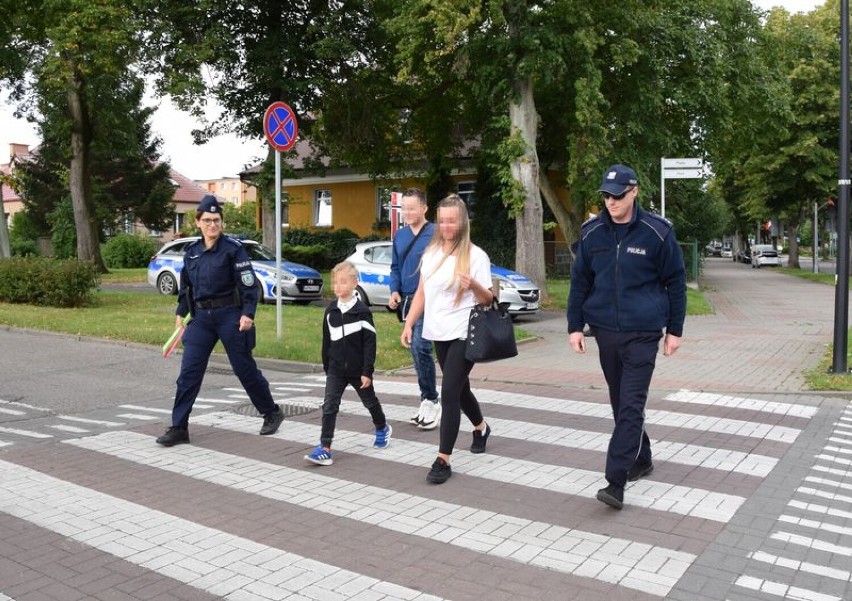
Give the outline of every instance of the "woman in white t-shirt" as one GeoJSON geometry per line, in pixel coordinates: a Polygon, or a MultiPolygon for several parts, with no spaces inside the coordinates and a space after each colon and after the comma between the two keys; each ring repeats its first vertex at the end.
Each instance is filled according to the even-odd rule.
{"type": "Polygon", "coordinates": [[[409,348],[413,325],[423,313],[423,338],[434,342],[437,356],[442,373],[441,395],[442,415],[438,456],[426,478],[432,483],[443,483],[451,476],[450,459],[458,434],[462,411],[474,426],[471,453],[483,453],[491,430],[483,418],[479,404],[471,390],[469,376],[474,364],[465,359],[465,348],[470,310],[475,304],[490,304],[493,296],[489,257],[483,250],[471,242],[468,213],[464,201],[456,195],[450,195],[438,204],[435,233],[421,260],[419,286],[412,300],[401,337],[402,344],[409,348]]]}

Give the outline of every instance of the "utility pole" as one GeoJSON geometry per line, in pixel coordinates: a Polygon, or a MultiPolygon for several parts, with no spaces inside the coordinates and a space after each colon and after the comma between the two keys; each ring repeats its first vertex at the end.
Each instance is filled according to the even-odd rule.
{"type": "Polygon", "coordinates": [[[849,121],[850,101],[849,78],[850,49],[849,38],[849,0],[841,0],[840,8],[841,12],[840,53],[841,66],[840,85],[840,132],[838,196],[838,251],[835,288],[835,308],[832,374],[848,374],[847,350],[848,340],[849,254],[849,190],[850,184],[849,159],[850,150],[849,141],[849,121]]]}
{"type": "Polygon", "coordinates": [[[8,226],[5,214],[3,195],[3,185],[6,180],[4,174],[0,173],[0,258],[10,258],[11,254],[9,234],[8,226]]]}

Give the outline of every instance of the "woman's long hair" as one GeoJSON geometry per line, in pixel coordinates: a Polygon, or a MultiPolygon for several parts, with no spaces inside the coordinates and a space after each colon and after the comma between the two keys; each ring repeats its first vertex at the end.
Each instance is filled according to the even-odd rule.
{"type": "Polygon", "coordinates": [[[437,226],[432,239],[427,247],[426,252],[442,252],[441,259],[433,271],[425,276],[427,278],[434,274],[448,257],[456,253],[456,263],[453,277],[446,287],[447,290],[457,287],[454,303],[458,307],[464,292],[458,285],[460,274],[468,273],[470,269],[471,241],[469,216],[465,202],[457,194],[451,194],[438,203],[436,213],[437,226]],[[448,253],[443,251],[443,239],[440,228],[440,217],[441,209],[457,207],[459,218],[459,229],[448,253]]]}

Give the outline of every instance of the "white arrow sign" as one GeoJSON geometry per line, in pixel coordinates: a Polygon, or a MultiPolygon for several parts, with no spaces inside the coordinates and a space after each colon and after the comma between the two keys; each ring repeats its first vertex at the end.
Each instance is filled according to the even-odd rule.
{"type": "Polygon", "coordinates": [[[690,179],[701,178],[704,176],[703,169],[699,168],[700,169],[664,169],[663,175],[665,179],[690,179]]]}
{"type": "Polygon", "coordinates": [[[699,158],[662,158],[663,169],[701,168],[703,167],[703,161],[699,158]]]}

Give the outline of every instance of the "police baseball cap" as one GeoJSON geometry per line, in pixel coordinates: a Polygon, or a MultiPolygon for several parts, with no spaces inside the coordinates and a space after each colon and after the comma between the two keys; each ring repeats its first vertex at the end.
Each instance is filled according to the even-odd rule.
{"type": "Polygon", "coordinates": [[[205,195],[200,202],[197,208],[197,212],[203,213],[204,212],[215,213],[222,214],[222,207],[217,198],[212,195],[205,195]]]}
{"type": "Polygon", "coordinates": [[[604,173],[601,185],[598,191],[614,196],[618,196],[624,193],[631,188],[637,186],[638,182],[636,174],[631,168],[620,164],[616,164],[609,167],[604,173]]]}

